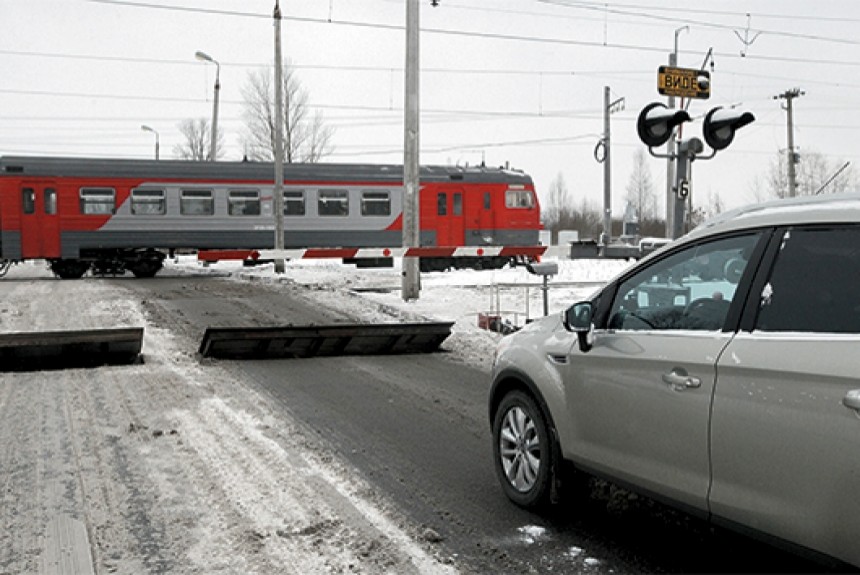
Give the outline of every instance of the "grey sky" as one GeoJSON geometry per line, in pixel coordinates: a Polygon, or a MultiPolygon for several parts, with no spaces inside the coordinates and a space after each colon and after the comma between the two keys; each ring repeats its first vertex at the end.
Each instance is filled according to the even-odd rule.
{"type": "MultiPolygon", "coordinates": [[[[657,68],[667,61],[678,28],[679,66],[698,69],[710,47],[714,53],[711,99],[693,101],[689,112],[698,120],[684,132],[701,137],[701,117],[713,107],[739,104],[756,114],[756,122],[739,133],[734,144],[711,160],[695,162],[693,194],[698,204],[717,192],[730,207],[752,201],[752,184],[786,146],[786,114],[772,97],[798,86],[807,93],[795,101],[795,141],[801,152],[820,152],[837,167],[860,156],[856,133],[860,125],[860,34],[860,3],[845,1],[698,1],[632,0],[601,2],[562,0],[441,0],[437,8],[421,0],[421,59],[422,163],[508,164],[531,173],[541,194],[560,172],[574,196],[602,203],[603,170],[592,154],[601,133],[604,85],[626,100],[626,109],[612,116],[614,197],[623,197],[635,152],[642,148],[635,131],[635,117],[648,102],[666,100],[657,93],[657,68]]],[[[241,159],[241,89],[249,71],[273,62],[272,0],[0,0],[0,154],[153,157],[154,135],[140,130],[143,123],[159,131],[162,158],[171,157],[173,146],[181,141],[176,124],[187,118],[211,118],[215,66],[193,59],[199,49],[220,61],[222,89],[219,122],[230,159],[241,159]]],[[[405,0],[282,0],[284,55],[294,66],[314,105],[334,128],[335,153],[327,161],[401,163],[405,0]]],[[[648,163],[662,200],[666,162],[654,159],[648,163]]],[[[623,206],[616,200],[612,209],[619,215],[623,206]]]]}

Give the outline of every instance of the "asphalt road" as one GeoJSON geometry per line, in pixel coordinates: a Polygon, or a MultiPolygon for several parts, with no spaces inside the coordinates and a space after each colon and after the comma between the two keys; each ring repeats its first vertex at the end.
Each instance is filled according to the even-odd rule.
{"type": "MultiPolygon", "coordinates": [[[[492,469],[490,431],[486,409],[489,374],[453,360],[452,353],[422,355],[324,358],[235,362],[230,368],[247,375],[247,383],[270,395],[290,415],[313,429],[334,452],[354,466],[356,471],[452,556],[456,567],[473,573],[716,572],[817,572],[822,568],[742,537],[710,529],[698,520],[600,481],[592,481],[588,490],[569,495],[565,502],[538,516],[509,504],[499,488],[492,469]]],[[[164,324],[187,333],[202,332],[206,326],[304,324],[347,320],[328,310],[316,309],[297,286],[270,286],[208,278],[161,278],[145,282],[118,280],[142,296],[150,312],[164,324]]]]}

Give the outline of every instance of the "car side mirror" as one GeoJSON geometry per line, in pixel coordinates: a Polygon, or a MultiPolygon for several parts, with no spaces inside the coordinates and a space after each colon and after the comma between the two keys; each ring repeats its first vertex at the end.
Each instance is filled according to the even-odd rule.
{"type": "Polygon", "coordinates": [[[564,327],[569,331],[577,334],[580,350],[587,353],[592,347],[590,339],[593,327],[592,321],[594,308],[592,302],[587,301],[574,304],[564,312],[564,327]]]}

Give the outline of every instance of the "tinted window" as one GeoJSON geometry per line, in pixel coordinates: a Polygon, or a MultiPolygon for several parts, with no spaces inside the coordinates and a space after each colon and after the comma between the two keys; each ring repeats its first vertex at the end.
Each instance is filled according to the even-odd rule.
{"type": "Polygon", "coordinates": [[[453,215],[457,216],[462,215],[462,193],[455,193],[453,196],[453,208],[452,206],[453,215]]]}
{"type": "Polygon", "coordinates": [[[213,192],[210,190],[182,190],[180,198],[180,213],[183,215],[214,215],[214,203],[213,192]]]}
{"type": "Polygon", "coordinates": [[[389,193],[386,191],[363,191],[361,197],[361,214],[364,216],[388,216],[391,212],[391,205],[389,193]]]}
{"type": "Polygon", "coordinates": [[[287,216],[301,216],[305,215],[305,200],[304,191],[300,190],[283,191],[284,199],[284,214],[287,216]]]}
{"type": "Polygon", "coordinates": [[[57,203],[56,190],[53,188],[45,188],[43,191],[44,206],[44,210],[45,214],[53,215],[57,213],[57,203]]]}
{"type": "Polygon", "coordinates": [[[762,293],[756,329],[765,331],[800,332],[860,333],[860,297],[857,292],[860,281],[860,227],[831,229],[797,229],[786,232],[769,280],[762,293]]]}
{"type": "Polygon", "coordinates": [[[108,188],[82,188],[80,191],[80,213],[90,215],[100,215],[113,214],[115,210],[115,193],[114,189],[108,188]]]}
{"type": "Polygon", "coordinates": [[[131,213],[134,215],[164,215],[166,212],[165,194],[163,190],[155,190],[137,189],[132,191],[131,206],[131,213]]]}
{"type": "Polygon", "coordinates": [[[439,193],[437,196],[437,215],[447,215],[447,194],[443,193],[439,193]]]}
{"type": "Polygon", "coordinates": [[[608,327],[612,329],[635,330],[718,330],[722,328],[738,284],[760,235],[756,234],[722,239],[690,247],[651,264],[621,283],[610,311],[608,327]]]}
{"type": "Polygon", "coordinates": [[[507,208],[533,208],[535,205],[534,198],[531,191],[523,190],[514,190],[510,189],[506,191],[505,198],[505,203],[507,208]]]}
{"type": "Polygon", "coordinates": [[[35,192],[33,188],[22,188],[22,209],[24,214],[33,214],[35,211],[35,192]]]}
{"type": "Polygon", "coordinates": [[[347,190],[319,190],[318,205],[318,214],[321,216],[348,216],[349,211],[348,194],[347,190]]]}
{"type": "Polygon", "coordinates": [[[255,190],[230,190],[228,197],[228,213],[232,216],[253,216],[260,215],[261,211],[261,204],[259,191],[255,190]]]}

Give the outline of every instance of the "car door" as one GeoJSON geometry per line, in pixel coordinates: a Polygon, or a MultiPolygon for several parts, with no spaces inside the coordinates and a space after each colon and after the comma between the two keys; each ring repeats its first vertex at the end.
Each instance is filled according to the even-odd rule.
{"type": "Polygon", "coordinates": [[[860,226],[788,229],[773,250],[776,257],[771,274],[762,278],[752,289],[750,311],[743,321],[748,324],[728,346],[719,362],[712,425],[713,486],[710,498],[713,514],[860,565],[860,500],[854,494],[860,482],[860,301],[860,226]]]}
{"type": "Polygon", "coordinates": [[[738,288],[748,287],[747,266],[762,235],[755,233],[713,240],[682,248],[631,272],[600,297],[612,298],[603,317],[596,317],[592,348],[585,354],[574,346],[563,372],[572,436],[563,441],[567,456],[586,467],[695,508],[705,509],[710,477],[708,444],[710,410],[717,358],[734,335],[725,330],[738,288]]]}

